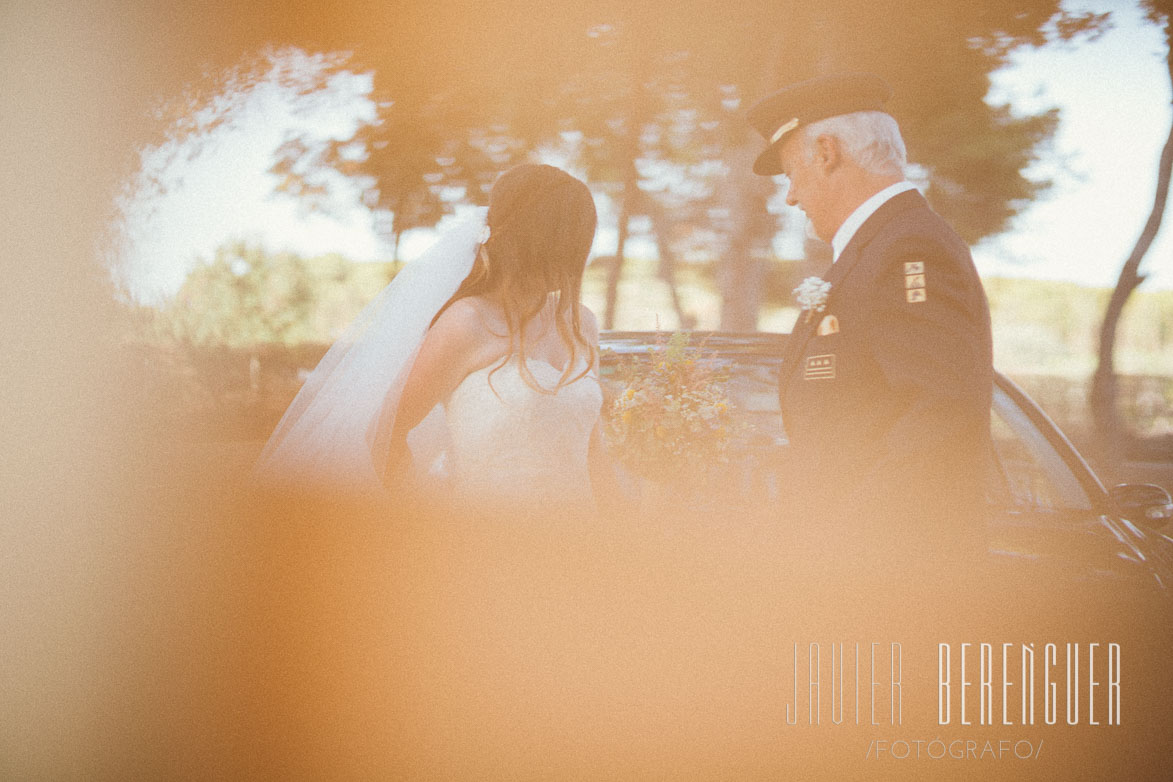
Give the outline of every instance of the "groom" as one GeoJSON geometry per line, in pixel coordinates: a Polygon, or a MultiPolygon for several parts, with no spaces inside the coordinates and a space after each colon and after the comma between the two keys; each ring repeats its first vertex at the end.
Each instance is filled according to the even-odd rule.
{"type": "Polygon", "coordinates": [[[787,204],[803,209],[816,234],[832,245],[834,261],[818,285],[806,283],[805,307],[787,343],[779,383],[779,398],[796,470],[794,490],[804,492],[803,514],[832,521],[846,534],[908,552],[962,551],[975,555],[982,549],[980,524],[984,475],[991,446],[989,424],[993,374],[989,312],[984,292],[966,245],[904,177],[905,147],[894,119],[882,110],[891,90],[877,75],[849,74],[815,79],[786,87],[754,106],[747,119],[769,142],[754,164],[754,173],[788,178],[787,204]]]}

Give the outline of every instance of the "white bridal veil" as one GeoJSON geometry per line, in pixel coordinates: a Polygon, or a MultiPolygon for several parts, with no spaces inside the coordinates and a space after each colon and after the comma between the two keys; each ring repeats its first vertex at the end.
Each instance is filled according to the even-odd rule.
{"type": "MultiPolygon", "coordinates": [[[[309,377],[271,435],[255,467],[255,475],[267,484],[327,486],[365,493],[380,493],[389,455],[390,436],[403,387],[432,319],[470,272],[481,238],[487,210],[482,208],[456,222],[428,251],[402,268],[394,278],[359,315],[347,332],[331,347],[309,377]]],[[[419,437],[414,431],[411,443],[414,458],[426,464],[436,454],[438,435],[419,437]]],[[[417,428],[436,427],[434,415],[417,428]]]]}

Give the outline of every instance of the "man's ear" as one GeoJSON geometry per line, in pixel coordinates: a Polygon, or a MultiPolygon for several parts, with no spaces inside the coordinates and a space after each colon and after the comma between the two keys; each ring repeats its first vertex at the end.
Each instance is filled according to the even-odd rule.
{"type": "Polygon", "coordinates": [[[838,139],[828,134],[821,134],[815,138],[814,161],[825,175],[829,173],[840,165],[842,158],[838,139]]]}

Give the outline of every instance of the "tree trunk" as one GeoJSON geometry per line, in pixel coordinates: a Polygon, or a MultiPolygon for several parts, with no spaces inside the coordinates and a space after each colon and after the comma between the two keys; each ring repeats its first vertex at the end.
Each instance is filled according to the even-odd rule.
{"type": "Polygon", "coordinates": [[[726,257],[721,262],[718,279],[722,297],[720,324],[722,330],[749,332],[756,331],[765,271],[764,261],[758,256],[777,230],[776,218],[766,211],[768,198],[774,187],[772,180],[752,173],[752,163],[763,147],[761,140],[747,131],[745,141],[733,150],[729,158],[730,173],[721,199],[728,207],[733,228],[726,257]]]}
{"type": "Polygon", "coordinates": [[[608,269],[603,323],[603,328],[607,330],[613,329],[617,310],[618,289],[625,257],[625,249],[629,234],[629,223],[636,207],[635,202],[639,197],[638,178],[633,155],[628,159],[624,179],[622,196],[618,220],[618,236],[615,256],[612,264],[608,269]]]}
{"type": "Polygon", "coordinates": [[[392,263],[397,265],[399,262],[399,252],[401,232],[402,232],[398,218],[398,211],[400,204],[396,202],[395,210],[390,212],[387,223],[387,229],[386,233],[390,236],[392,247],[392,263]]]}
{"type": "MultiPolygon", "coordinates": [[[[767,212],[767,202],[776,188],[772,178],[759,176],[752,172],[753,162],[764,147],[764,141],[747,127],[742,133],[740,142],[732,147],[728,160],[730,174],[725,180],[719,199],[729,211],[731,226],[728,249],[718,268],[718,284],[722,296],[720,326],[722,330],[749,332],[756,331],[766,269],[765,263],[758,255],[758,250],[767,249],[778,228],[777,218],[767,212]]],[[[779,68],[784,59],[785,26],[778,26],[769,47],[770,54],[763,69],[755,98],[763,97],[779,87],[779,68]]]]}
{"type": "Polygon", "coordinates": [[[646,195],[643,200],[645,211],[650,218],[660,260],[659,267],[659,274],[669,289],[670,299],[681,330],[690,330],[696,327],[696,317],[685,312],[679,294],[676,273],[676,256],[671,244],[671,237],[672,222],[663,205],[654,196],[646,195]]]}
{"type": "Polygon", "coordinates": [[[643,195],[639,188],[639,177],[636,161],[640,153],[640,137],[647,118],[648,104],[644,91],[645,75],[649,66],[646,60],[646,53],[641,53],[641,59],[631,67],[632,85],[620,165],[624,168],[620,211],[618,221],[618,238],[614,264],[608,269],[603,327],[608,330],[613,329],[616,317],[618,298],[618,288],[625,259],[625,249],[629,234],[629,224],[632,216],[639,213],[643,195]]]}
{"type": "MultiPolygon", "coordinates": [[[[1117,406],[1117,385],[1114,367],[1114,348],[1119,320],[1129,296],[1146,278],[1138,272],[1141,262],[1159,231],[1166,205],[1173,165],[1173,123],[1161,154],[1158,169],[1158,178],[1153,208],[1138,240],[1120,273],[1118,281],[1107,306],[1100,333],[1097,369],[1093,375],[1090,393],[1091,412],[1102,456],[1106,463],[1114,466],[1122,459],[1128,437],[1117,406]]],[[[1166,43],[1173,47],[1173,22],[1166,19],[1166,43]]],[[[1173,48],[1169,48],[1166,65],[1173,84],[1173,48]]]]}

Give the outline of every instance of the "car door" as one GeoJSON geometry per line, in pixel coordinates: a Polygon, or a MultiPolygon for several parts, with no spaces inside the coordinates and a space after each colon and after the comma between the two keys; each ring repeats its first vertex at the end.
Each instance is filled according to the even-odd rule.
{"type": "Polygon", "coordinates": [[[991,413],[992,452],[987,484],[989,550],[993,559],[1020,568],[1034,569],[1065,580],[1084,581],[1095,579],[1142,581],[1153,577],[1141,533],[1130,524],[1104,515],[1102,486],[1050,421],[1017,389],[1001,380],[994,390],[991,413]]]}

